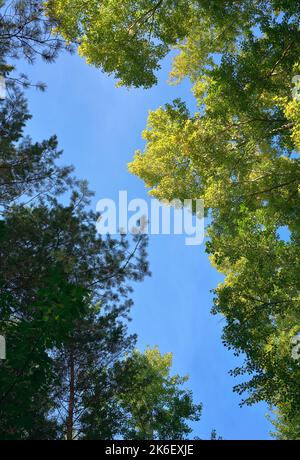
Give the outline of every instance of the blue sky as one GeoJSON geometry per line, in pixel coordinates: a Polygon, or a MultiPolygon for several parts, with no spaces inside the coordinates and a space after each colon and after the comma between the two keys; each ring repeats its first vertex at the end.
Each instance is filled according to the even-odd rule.
{"type": "MultiPolygon", "coordinates": [[[[157,344],[162,352],[174,352],[173,370],[177,373],[190,376],[188,387],[193,390],[195,401],[203,403],[203,413],[201,421],[195,426],[194,434],[202,438],[208,438],[213,427],[225,439],[268,439],[271,425],[265,418],[267,407],[263,403],[252,407],[239,407],[240,397],[232,392],[232,386],[238,382],[227,374],[229,370],[240,363],[221,343],[222,317],[211,316],[212,296],[211,290],[223,279],[210,265],[204,246],[185,246],[183,236],[152,235],[149,242],[149,255],[152,277],[135,287],[131,329],[139,334],[138,345],[140,349],[157,344]]],[[[166,59],[159,74],[159,85],[149,90],[130,90],[115,87],[115,80],[88,66],[77,55],[62,55],[55,64],[36,63],[33,67],[23,66],[33,81],[42,79],[48,86],[46,93],[41,93],[31,88],[27,93],[30,110],[33,115],[27,130],[34,140],[40,140],[53,134],[58,134],[60,148],[64,150],[63,163],[76,166],[76,176],[89,180],[90,188],[95,191],[94,207],[100,198],[117,198],[119,190],[127,190],[129,199],[138,197],[148,199],[144,183],[127,172],[127,163],[132,160],[135,149],[144,147],[140,132],[145,128],[148,110],[156,108],[180,96],[194,109],[194,103],[189,83],[185,82],[179,86],[169,86],[167,82],[170,59],[166,59]]]]}

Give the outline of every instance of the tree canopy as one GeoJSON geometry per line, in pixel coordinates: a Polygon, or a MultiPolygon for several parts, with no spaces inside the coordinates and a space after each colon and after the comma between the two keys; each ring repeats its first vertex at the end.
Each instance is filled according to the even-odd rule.
{"type": "MultiPolygon", "coordinates": [[[[116,77],[121,85],[148,88],[155,84],[160,63],[171,49],[177,50],[170,74],[170,82],[174,84],[189,78],[198,108],[196,113],[191,113],[184,101],[178,99],[150,113],[143,136],[146,142],[144,150],[137,152],[128,169],[143,180],[153,196],[161,200],[202,198],[209,220],[207,250],[212,263],[225,279],[216,287],[213,312],[225,318],[223,341],[227,347],[244,356],[244,365],[233,370],[233,376],[246,376],[234,389],[244,396],[242,403],[251,404],[264,400],[274,409],[276,436],[283,439],[300,437],[299,413],[300,409],[299,377],[300,363],[293,355],[293,340],[300,330],[299,304],[300,228],[299,184],[300,112],[300,30],[300,2],[296,0],[221,1],[209,0],[127,0],[122,2],[115,0],[47,0],[42,8],[40,2],[23,1],[15,2],[15,19],[11,22],[5,14],[1,16],[1,71],[9,78],[15,67],[8,60],[23,56],[31,61],[37,53],[52,61],[64,41],[66,46],[75,46],[87,62],[116,77]]],[[[17,205],[6,211],[1,229],[4,245],[3,258],[7,271],[3,279],[3,311],[13,308],[34,321],[42,321],[38,308],[50,294],[45,289],[60,272],[60,295],[77,299],[76,305],[88,306],[84,300],[90,295],[92,305],[104,295],[110,311],[121,308],[115,289],[127,279],[141,279],[148,270],[143,245],[137,265],[127,264],[125,244],[95,239],[93,224],[83,225],[78,220],[94,219],[75,204],[87,187],[70,178],[71,169],[54,166],[58,153],[55,137],[38,144],[23,136],[23,127],[29,115],[23,97],[15,90],[15,103],[2,103],[0,148],[4,159],[1,163],[1,204],[10,204],[24,194],[41,193],[48,204],[40,203],[35,209],[17,205]],[[25,272],[25,265],[34,247],[39,257],[50,257],[47,271],[40,270],[41,262],[25,272]],[[63,208],[54,197],[69,187],[73,190],[71,205],[63,208]],[[14,220],[15,227],[22,220],[22,231],[17,235],[6,231],[14,220]],[[7,254],[4,247],[22,248],[22,255],[7,254]],[[32,270],[36,270],[33,286],[27,281],[32,270]],[[63,217],[62,224],[52,227],[58,216],[63,217]],[[53,238],[57,246],[54,251],[49,241],[53,238]],[[63,245],[60,239],[60,232],[67,237],[63,245]],[[118,306],[113,303],[116,294],[118,306]]],[[[130,437],[171,436],[186,433],[187,427],[175,410],[181,409],[188,419],[200,413],[187,394],[181,393],[177,386],[182,380],[168,380],[169,358],[149,349],[145,354],[134,353],[111,368],[112,376],[119,367],[140,368],[131,381],[142,382],[156,371],[153,384],[140,388],[140,398],[148,402],[142,407],[123,392],[109,406],[112,415],[129,413],[135,425],[126,425],[130,437]],[[168,424],[172,412],[172,423],[168,424]]],[[[84,310],[82,328],[75,322],[65,336],[64,360],[59,364],[63,382],[65,372],[75,372],[74,333],[79,340],[85,340],[84,323],[98,329],[100,319],[84,310]]],[[[82,436],[112,435],[112,426],[108,423],[106,432],[91,423],[92,414],[103,420],[86,393],[89,409],[78,416],[82,436]]],[[[77,400],[74,386],[71,411],[62,418],[68,426],[67,437],[73,436],[75,410],[81,411],[84,400],[77,400]]],[[[58,347],[62,332],[58,329],[52,345],[58,347]]],[[[103,373],[102,378],[109,395],[112,390],[105,384],[108,373],[103,373]]],[[[96,384],[93,395],[104,396],[96,384]]],[[[61,430],[60,425],[51,424],[46,429],[61,430]]],[[[54,309],[50,308],[47,318],[53,320],[54,309]]],[[[49,378],[44,365],[43,379],[49,378]]],[[[42,354],[47,364],[50,356],[42,354]]],[[[112,321],[112,333],[117,325],[112,321]]]]}

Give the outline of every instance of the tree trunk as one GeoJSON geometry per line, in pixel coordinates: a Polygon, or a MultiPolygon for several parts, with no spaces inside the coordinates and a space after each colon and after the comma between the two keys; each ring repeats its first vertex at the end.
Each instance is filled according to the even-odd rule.
{"type": "Polygon", "coordinates": [[[70,371],[69,379],[70,377],[69,384],[69,394],[68,407],[67,428],[67,440],[72,440],[73,438],[73,432],[74,412],[74,408],[75,388],[75,384],[74,379],[75,381],[74,359],[74,354],[72,349],[70,353],[69,364],[69,373],[70,371]]]}

